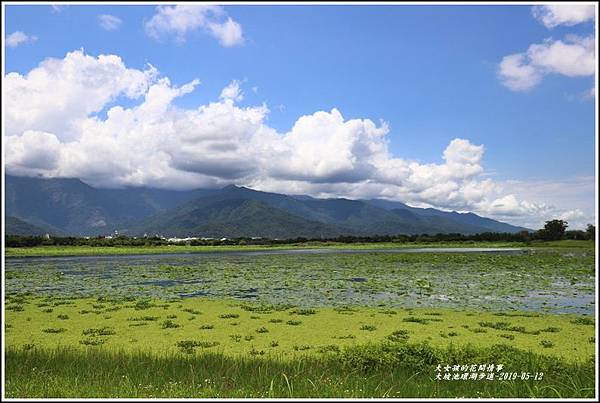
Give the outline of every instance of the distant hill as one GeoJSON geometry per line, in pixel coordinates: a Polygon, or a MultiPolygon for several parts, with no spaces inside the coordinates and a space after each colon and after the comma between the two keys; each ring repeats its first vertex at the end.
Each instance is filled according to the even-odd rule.
{"type": "Polygon", "coordinates": [[[5,223],[5,232],[7,235],[38,236],[42,236],[46,234],[59,234],[60,232],[46,228],[42,228],[31,224],[27,222],[16,217],[11,216],[7,216],[5,223]]]}
{"type": "Polygon", "coordinates": [[[398,214],[407,214],[411,213],[424,220],[439,226],[444,222],[446,223],[444,227],[450,232],[463,232],[451,230],[457,224],[463,227],[463,230],[467,228],[477,229],[476,233],[484,230],[488,232],[502,232],[513,233],[528,229],[521,227],[517,227],[506,223],[483,217],[473,213],[468,213],[448,212],[430,208],[420,208],[412,207],[400,202],[391,201],[380,199],[372,199],[364,201],[370,204],[388,210],[396,212],[398,214]]]}
{"type": "Polygon", "coordinates": [[[50,179],[19,177],[7,175],[5,185],[5,204],[6,214],[23,218],[35,225],[43,227],[55,227],[70,235],[93,235],[110,233],[116,230],[125,230],[132,224],[151,215],[174,207],[186,201],[210,192],[205,190],[189,191],[184,192],[142,188],[108,189],[96,189],[77,179],[50,179]]]}
{"type": "Polygon", "coordinates": [[[231,185],[221,189],[199,189],[187,191],[162,190],[146,188],[96,189],[77,179],[49,179],[6,176],[6,213],[41,228],[54,228],[67,234],[78,235],[108,234],[116,230],[130,235],[157,234],[168,236],[238,237],[251,236],[274,238],[288,238],[301,237],[314,238],[350,235],[445,233],[517,232],[525,229],[470,213],[461,213],[411,207],[403,203],[378,199],[369,200],[319,199],[307,196],[293,196],[259,191],[231,185]]]}

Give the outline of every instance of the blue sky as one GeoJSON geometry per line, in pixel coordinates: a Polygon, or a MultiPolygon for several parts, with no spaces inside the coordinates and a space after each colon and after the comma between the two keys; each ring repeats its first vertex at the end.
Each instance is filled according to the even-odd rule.
{"type": "MultiPolygon", "coordinates": [[[[379,126],[382,119],[390,126],[386,138],[390,155],[425,164],[444,164],[442,153],[453,139],[460,138],[484,147],[480,177],[500,181],[561,183],[595,176],[595,97],[586,95],[594,85],[594,75],[587,72],[570,72],[555,66],[536,67],[544,78],[527,90],[510,89],[499,76],[499,67],[505,56],[526,52],[530,45],[595,36],[593,17],[550,26],[533,15],[531,6],[224,6],[218,19],[220,23],[229,18],[239,24],[244,36],[240,43],[226,46],[204,28],[190,29],[180,41],[167,33],[152,38],[146,26],[158,12],[155,6],[69,6],[56,10],[46,5],[30,6],[10,5],[5,8],[5,36],[21,31],[30,39],[6,48],[5,71],[25,75],[46,58],[64,59],[67,53],[83,48],[86,55],[116,54],[129,69],[144,70],[149,62],[176,87],[198,79],[201,83],[192,91],[174,99],[171,106],[189,110],[218,100],[223,88],[237,79],[244,97],[235,104],[240,108],[267,105],[264,123],[281,134],[289,132],[299,117],[337,108],[345,119],[369,119],[379,126]],[[115,30],[102,29],[98,15],[111,15],[122,21],[115,30]]],[[[105,118],[107,110],[116,104],[131,108],[142,101],[116,95],[97,114],[105,118]]],[[[588,187],[577,203],[589,221],[593,204],[588,187]]],[[[418,203],[437,204],[418,197],[418,203]]],[[[339,192],[318,188],[322,194],[339,192]]],[[[540,203],[543,195],[532,196],[540,203]]]]}

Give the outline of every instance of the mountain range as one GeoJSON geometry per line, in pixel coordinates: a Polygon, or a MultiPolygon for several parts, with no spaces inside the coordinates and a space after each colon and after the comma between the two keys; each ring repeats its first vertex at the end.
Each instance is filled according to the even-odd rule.
{"type": "Polygon", "coordinates": [[[139,236],[144,234],[183,237],[191,236],[208,237],[326,238],[344,235],[427,234],[446,233],[518,232],[527,229],[469,213],[448,212],[430,208],[415,208],[399,202],[380,199],[354,200],[341,198],[320,199],[302,195],[288,195],[264,192],[232,185],[219,189],[198,189],[185,191],[144,188],[102,189],[92,187],[77,179],[54,179],[23,177],[5,175],[5,190],[6,234],[37,235],[44,233],[81,236],[109,234],[115,231],[132,236],[139,236]]]}

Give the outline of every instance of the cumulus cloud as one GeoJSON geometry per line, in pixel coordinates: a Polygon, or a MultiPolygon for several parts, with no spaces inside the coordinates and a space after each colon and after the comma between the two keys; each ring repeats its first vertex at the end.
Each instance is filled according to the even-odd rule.
{"type": "Polygon", "coordinates": [[[546,39],[542,44],[531,44],[526,52],[505,56],[499,65],[498,74],[502,84],[514,91],[523,91],[528,90],[537,85],[546,74],[559,74],[570,77],[594,76],[595,72],[596,61],[595,40],[593,36],[582,37],[568,34],[563,40],[546,39]]]}
{"type": "Polygon", "coordinates": [[[5,42],[6,46],[14,48],[22,44],[35,42],[38,39],[37,36],[29,35],[21,31],[17,31],[7,36],[5,42]]]}
{"type": "Polygon", "coordinates": [[[488,179],[482,179],[484,147],[463,138],[454,138],[441,153],[442,163],[423,163],[391,155],[388,145],[389,125],[385,122],[375,123],[369,119],[345,118],[340,110],[319,111],[299,117],[288,132],[279,132],[267,124],[269,109],[264,105],[242,107],[238,103],[242,98],[241,84],[236,79],[224,88],[218,100],[193,108],[179,108],[174,105],[175,99],[196,90],[200,81],[193,80],[182,85],[175,85],[150,65],[143,70],[128,67],[115,55],[90,56],[81,51],[69,52],[63,59],[47,59],[26,74],[10,73],[5,77],[4,94],[13,101],[6,106],[6,169],[8,173],[28,176],[77,177],[94,186],[106,187],[137,186],[184,189],[221,186],[233,183],[263,190],[285,193],[303,193],[321,197],[386,198],[423,206],[478,212],[495,217],[507,217],[513,222],[529,217],[549,218],[556,213],[568,213],[541,202],[520,200],[513,184],[506,186],[488,179]],[[139,101],[128,108],[118,104],[123,97],[139,101]]]}
{"type": "Polygon", "coordinates": [[[28,130],[36,130],[59,134],[64,138],[76,137],[79,133],[75,125],[82,119],[86,119],[92,114],[101,111],[106,104],[121,96],[133,99],[139,98],[146,94],[152,81],[156,78],[157,72],[151,65],[144,71],[126,68],[120,57],[113,55],[102,55],[95,57],[84,54],[82,50],[69,52],[63,59],[50,58],[45,60],[25,75],[13,72],[6,75],[4,79],[4,89],[6,98],[11,100],[11,107],[5,109],[6,131],[8,135],[16,135],[28,130]]]}
{"type": "Polygon", "coordinates": [[[150,20],[146,22],[145,26],[146,34],[155,39],[159,40],[166,37],[173,37],[176,42],[181,43],[185,42],[187,35],[192,32],[202,29],[210,35],[217,39],[222,46],[229,47],[243,44],[244,40],[242,28],[240,24],[229,17],[222,7],[214,5],[182,5],[171,6],[157,6],[156,12],[150,20]]]}
{"type": "Polygon", "coordinates": [[[223,100],[228,100],[239,101],[243,100],[243,93],[240,86],[240,82],[238,80],[234,80],[223,89],[219,98],[223,100]]]}
{"type": "Polygon", "coordinates": [[[532,7],[532,13],[535,18],[548,28],[550,29],[560,25],[571,26],[595,19],[595,6],[592,4],[551,4],[549,5],[536,6],[532,7]]]}
{"type": "Polygon", "coordinates": [[[115,31],[119,29],[122,23],[121,19],[115,16],[107,14],[103,14],[98,16],[99,23],[102,28],[107,31],[115,31]]]}

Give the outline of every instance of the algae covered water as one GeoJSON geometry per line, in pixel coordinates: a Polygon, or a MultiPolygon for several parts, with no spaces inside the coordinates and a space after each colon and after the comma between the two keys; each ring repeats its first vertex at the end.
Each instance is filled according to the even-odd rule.
{"type": "Polygon", "coordinates": [[[342,306],[347,305],[409,307],[439,307],[496,311],[529,310],[553,313],[592,314],[595,306],[594,281],[594,256],[592,250],[544,250],[476,248],[437,248],[431,249],[371,250],[316,249],[188,254],[23,258],[6,258],[6,294],[28,293],[69,297],[126,296],[168,298],[207,296],[214,298],[226,297],[275,304],[291,304],[299,306],[342,306]]]}

